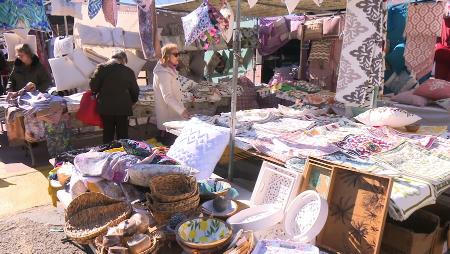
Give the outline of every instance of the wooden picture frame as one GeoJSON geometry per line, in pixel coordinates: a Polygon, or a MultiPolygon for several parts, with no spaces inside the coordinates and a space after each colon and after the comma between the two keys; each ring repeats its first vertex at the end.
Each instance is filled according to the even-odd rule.
{"type": "Polygon", "coordinates": [[[322,196],[326,196],[329,206],[329,215],[326,223],[322,231],[316,239],[316,245],[332,251],[351,254],[356,253],[370,254],[375,253],[379,253],[381,245],[382,236],[387,215],[390,196],[393,182],[391,177],[380,176],[356,170],[337,164],[314,158],[309,158],[305,166],[304,178],[302,186],[302,190],[310,189],[312,188],[319,192],[322,196]],[[328,190],[326,189],[327,185],[315,185],[311,186],[311,183],[315,183],[314,178],[315,171],[324,174],[319,176],[325,179],[329,173],[329,179],[328,190]]]}

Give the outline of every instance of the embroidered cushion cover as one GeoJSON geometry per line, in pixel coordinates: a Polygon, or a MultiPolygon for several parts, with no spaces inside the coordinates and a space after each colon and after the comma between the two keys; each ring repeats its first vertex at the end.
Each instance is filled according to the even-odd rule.
{"type": "Polygon", "coordinates": [[[438,79],[430,79],[426,81],[415,90],[414,94],[417,95],[421,96],[434,100],[438,100],[443,99],[450,98],[450,82],[444,80],[438,79]]]}
{"type": "Polygon", "coordinates": [[[182,164],[193,168],[200,171],[196,176],[198,180],[206,179],[210,177],[217,163],[221,157],[228,143],[229,133],[228,129],[207,124],[192,119],[183,129],[180,136],[176,139],[174,144],[171,147],[167,155],[182,164]]]}
{"type": "Polygon", "coordinates": [[[398,108],[388,107],[380,107],[378,108],[371,109],[355,117],[355,119],[361,122],[366,125],[371,126],[389,126],[394,128],[403,127],[414,123],[422,119],[420,117],[398,108]]]}

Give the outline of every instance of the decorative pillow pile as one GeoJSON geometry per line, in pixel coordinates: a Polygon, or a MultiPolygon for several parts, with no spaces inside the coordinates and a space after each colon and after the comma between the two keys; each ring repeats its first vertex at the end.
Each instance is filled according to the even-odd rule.
{"type": "Polygon", "coordinates": [[[228,143],[229,135],[229,130],[225,128],[210,125],[197,120],[191,120],[183,129],[180,136],[176,139],[174,144],[171,147],[167,155],[182,164],[193,168],[199,170],[199,172],[196,176],[197,180],[207,179],[212,174],[217,163],[221,157],[228,143]]]}
{"type": "Polygon", "coordinates": [[[420,117],[398,108],[388,107],[381,107],[377,108],[371,109],[355,117],[355,119],[364,124],[368,126],[387,126],[395,128],[403,127],[414,123],[422,119],[420,117]]]}
{"type": "Polygon", "coordinates": [[[443,99],[450,98],[450,82],[444,80],[438,79],[430,79],[426,81],[415,90],[414,94],[417,95],[425,97],[432,100],[438,100],[443,99]]]}
{"type": "Polygon", "coordinates": [[[391,98],[391,100],[396,102],[404,104],[417,106],[422,107],[427,105],[428,103],[428,99],[424,97],[416,95],[415,95],[413,90],[408,91],[404,92],[403,92],[396,95],[391,98]]]}

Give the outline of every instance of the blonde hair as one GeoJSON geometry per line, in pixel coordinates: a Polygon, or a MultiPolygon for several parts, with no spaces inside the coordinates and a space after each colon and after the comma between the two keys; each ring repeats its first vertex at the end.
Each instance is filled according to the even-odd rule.
{"type": "Polygon", "coordinates": [[[27,55],[31,58],[32,58],[34,54],[33,49],[31,49],[31,47],[27,44],[20,44],[16,45],[15,49],[18,54],[20,52],[25,54],[27,55]]]}
{"type": "Polygon", "coordinates": [[[163,48],[162,46],[161,53],[162,55],[160,60],[162,64],[166,64],[169,60],[170,56],[173,52],[174,50],[178,48],[176,44],[175,44],[169,43],[171,44],[166,44],[163,48]]]}

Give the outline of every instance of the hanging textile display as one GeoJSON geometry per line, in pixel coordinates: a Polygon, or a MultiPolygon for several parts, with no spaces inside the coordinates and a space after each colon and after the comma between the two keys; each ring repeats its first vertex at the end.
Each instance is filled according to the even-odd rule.
{"type": "Polygon", "coordinates": [[[101,0],[89,0],[88,5],[88,15],[90,19],[93,19],[99,12],[102,8],[102,5],[103,1],[101,0]]]}
{"type": "Polygon", "coordinates": [[[185,38],[185,45],[189,45],[191,44],[207,31],[213,27],[213,26],[209,17],[208,10],[208,6],[207,2],[203,2],[199,7],[192,12],[187,15],[182,17],[183,27],[185,38]]]}
{"type": "Polygon", "coordinates": [[[233,10],[228,2],[226,2],[220,10],[220,12],[226,20],[228,20],[229,23],[228,28],[223,31],[222,32],[222,38],[228,43],[230,42],[233,36],[234,15],[234,14],[233,10]]]}
{"type": "Polygon", "coordinates": [[[118,9],[119,7],[116,0],[103,0],[102,3],[102,10],[106,21],[112,25],[115,26],[117,25],[118,13],[118,9]]]}
{"type": "Polygon", "coordinates": [[[385,23],[384,5],[382,0],[353,0],[347,2],[347,10],[343,43],[337,86],[336,100],[345,104],[348,106],[367,107],[371,106],[373,98],[371,98],[375,87],[381,87],[383,83],[384,60],[383,59],[383,35],[385,23]]]}
{"type": "Polygon", "coordinates": [[[272,17],[260,18],[259,25],[259,46],[258,50],[261,55],[264,56],[272,54],[289,42],[290,38],[291,31],[290,27],[292,23],[296,24],[304,22],[305,18],[304,16],[289,15],[282,17],[272,17]]]}
{"type": "Polygon", "coordinates": [[[149,59],[153,58],[157,55],[155,49],[156,41],[155,36],[157,32],[156,15],[155,0],[144,0],[139,2],[138,5],[139,28],[142,47],[145,59],[149,59]]]}
{"type": "Polygon", "coordinates": [[[9,30],[20,28],[35,29],[33,30],[45,31],[49,32],[51,30],[46,14],[44,5],[42,0],[23,0],[19,1],[15,0],[4,0],[0,2],[0,29],[9,30]]]}
{"type": "Polygon", "coordinates": [[[436,41],[436,37],[440,34],[442,18],[444,13],[444,2],[431,2],[427,3],[413,4],[409,6],[407,22],[405,30],[406,39],[405,56],[405,63],[407,68],[416,78],[418,80],[430,73],[433,67],[434,57],[434,52],[436,41]]]}

